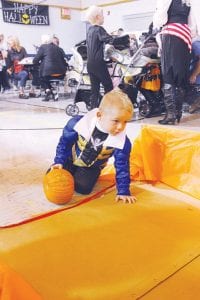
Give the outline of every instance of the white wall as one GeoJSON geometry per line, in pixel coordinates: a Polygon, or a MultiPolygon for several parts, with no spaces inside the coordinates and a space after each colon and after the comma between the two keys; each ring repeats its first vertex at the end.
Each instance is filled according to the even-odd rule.
{"type": "MultiPolygon", "coordinates": [[[[131,31],[130,26],[127,26],[126,22],[124,21],[128,18],[127,17],[133,14],[139,14],[137,15],[148,12],[147,13],[152,14],[155,10],[156,0],[135,0],[135,1],[123,3],[120,3],[113,5],[107,6],[103,6],[105,22],[104,20],[104,26],[107,31],[110,32],[114,31],[121,27],[125,29],[126,30],[131,31]],[[130,28],[125,28],[128,27],[130,28]]],[[[98,5],[108,3],[112,3],[116,2],[117,3],[117,1],[108,1],[102,0],[104,1],[98,0],[83,0],[82,3],[82,7],[87,7],[90,5],[98,5]]],[[[135,28],[134,27],[134,21],[132,31],[139,30],[144,30],[145,24],[149,22],[149,18],[148,20],[144,20],[143,24],[140,19],[141,29],[135,28]]],[[[84,19],[84,11],[82,14],[82,18],[84,19]]]]}
{"type": "MultiPolygon", "coordinates": [[[[60,45],[66,53],[71,53],[71,47],[76,43],[84,39],[85,35],[85,24],[81,20],[81,11],[71,9],[71,20],[65,20],[61,19],[60,14],[60,7],[49,7],[49,12],[50,26],[43,26],[27,25],[4,23],[3,20],[2,12],[0,9],[0,32],[4,33],[5,37],[12,35],[18,36],[22,45],[25,47],[28,53],[35,53],[35,49],[32,45],[40,45],[40,38],[42,34],[56,34],[60,39],[60,45]]],[[[60,5],[65,1],[60,0],[56,2],[60,5]]],[[[49,4],[55,4],[55,0],[49,4]]]]}
{"type": "MultiPolygon", "coordinates": [[[[37,26],[3,23],[2,12],[0,10],[0,30],[6,37],[10,35],[18,35],[22,45],[26,48],[28,53],[35,53],[35,49],[33,45],[40,45],[40,38],[42,34],[56,34],[60,39],[60,46],[64,49],[66,53],[71,53],[71,48],[78,42],[85,38],[85,23],[83,23],[85,11],[78,10],[82,6],[84,8],[90,5],[98,5],[108,3],[118,2],[119,1],[103,0],[63,0],[48,0],[44,3],[51,5],[49,8],[50,26],[37,26]],[[71,7],[71,20],[62,20],[60,17],[60,8],[56,6],[56,5],[61,6],[71,7]],[[55,5],[55,7],[51,6],[55,5]]],[[[131,26],[130,15],[140,14],[146,12],[153,12],[155,9],[155,4],[156,0],[137,0],[132,2],[120,3],[103,7],[104,11],[105,19],[104,27],[109,33],[121,27],[130,32],[130,28],[125,28],[131,26]],[[128,17],[129,23],[126,22],[128,17]]],[[[135,30],[134,26],[135,22],[133,19],[133,31],[135,30]]],[[[36,0],[31,2],[37,3],[36,0]]],[[[142,26],[145,27],[144,23],[142,26]]]]}
{"type": "Polygon", "coordinates": [[[126,31],[145,30],[145,29],[149,24],[149,19],[147,20],[143,17],[138,19],[138,24],[135,24],[138,26],[134,26],[135,22],[133,20],[133,24],[134,25],[130,26],[130,22],[128,23],[124,21],[133,17],[131,16],[134,15],[138,15],[138,16],[143,13],[153,13],[155,9],[156,0],[137,0],[139,1],[134,1],[129,3],[125,3],[117,5],[110,6],[104,7],[105,22],[104,25],[106,29],[112,32],[113,31],[121,27],[126,31]]]}

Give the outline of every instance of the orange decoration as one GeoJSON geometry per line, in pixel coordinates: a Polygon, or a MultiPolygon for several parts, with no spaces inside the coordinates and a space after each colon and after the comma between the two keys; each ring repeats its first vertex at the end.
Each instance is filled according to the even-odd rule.
{"type": "Polygon", "coordinates": [[[57,204],[64,204],[68,203],[71,199],[74,192],[74,179],[70,172],[69,172],[64,169],[53,169],[45,175],[43,181],[43,187],[46,197],[49,201],[54,203],[57,204]]]}

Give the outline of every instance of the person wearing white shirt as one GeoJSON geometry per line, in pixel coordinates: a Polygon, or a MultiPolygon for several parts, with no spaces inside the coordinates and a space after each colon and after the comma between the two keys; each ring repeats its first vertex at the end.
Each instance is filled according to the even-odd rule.
{"type": "Polygon", "coordinates": [[[192,3],[188,0],[157,0],[157,5],[153,20],[153,29],[160,29],[162,26],[161,35],[161,64],[164,87],[163,85],[164,96],[164,100],[166,108],[166,114],[163,120],[159,120],[160,124],[174,125],[176,121],[179,122],[182,116],[182,106],[185,88],[188,83],[189,70],[191,46],[191,31],[189,27],[190,22],[193,29],[191,18],[191,7],[192,3]]]}

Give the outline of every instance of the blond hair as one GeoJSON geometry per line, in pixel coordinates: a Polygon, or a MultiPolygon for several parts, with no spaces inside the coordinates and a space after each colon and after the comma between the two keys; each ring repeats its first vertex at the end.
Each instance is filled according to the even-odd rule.
{"type": "Polygon", "coordinates": [[[13,48],[11,49],[17,50],[19,52],[21,50],[22,46],[20,44],[18,37],[14,36],[9,36],[7,40],[8,44],[12,43],[11,47],[13,48]]]}
{"type": "Polygon", "coordinates": [[[87,11],[86,14],[86,20],[92,24],[93,26],[96,23],[97,17],[103,14],[103,9],[100,7],[93,5],[94,6],[90,6],[87,11]]]}
{"type": "Polygon", "coordinates": [[[134,109],[132,103],[130,99],[121,89],[117,88],[116,88],[104,95],[99,106],[99,110],[102,111],[108,111],[115,107],[119,108],[120,110],[124,110],[128,111],[132,116],[134,112],[134,109]]]}
{"type": "Polygon", "coordinates": [[[182,3],[188,5],[186,6],[191,6],[191,1],[189,0],[182,0],[182,3]]]}

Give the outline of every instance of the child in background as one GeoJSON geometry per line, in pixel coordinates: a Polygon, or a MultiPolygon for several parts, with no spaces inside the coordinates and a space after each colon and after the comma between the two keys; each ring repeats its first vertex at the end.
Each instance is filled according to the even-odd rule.
{"type": "Polygon", "coordinates": [[[87,70],[90,77],[91,85],[91,96],[90,100],[92,109],[99,106],[100,98],[100,84],[102,84],[106,93],[113,89],[113,84],[105,61],[104,60],[104,44],[108,43],[112,43],[114,38],[106,32],[106,31],[102,26],[104,22],[103,9],[96,6],[92,6],[88,9],[86,18],[91,25],[87,31],[86,41],[87,45],[87,70]]]}
{"type": "Polygon", "coordinates": [[[52,168],[64,168],[71,172],[74,178],[75,184],[75,191],[82,194],[89,194],[92,190],[98,179],[102,170],[111,156],[114,156],[114,164],[116,171],[116,182],[117,192],[116,201],[122,200],[125,203],[134,203],[137,199],[130,194],[129,186],[130,182],[129,159],[131,147],[131,143],[126,134],[125,130],[127,122],[131,120],[133,112],[133,107],[131,102],[127,95],[117,88],[103,96],[100,107],[94,109],[83,116],[76,116],[69,120],[64,129],[56,150],[56,154],[52,168]]]}

